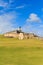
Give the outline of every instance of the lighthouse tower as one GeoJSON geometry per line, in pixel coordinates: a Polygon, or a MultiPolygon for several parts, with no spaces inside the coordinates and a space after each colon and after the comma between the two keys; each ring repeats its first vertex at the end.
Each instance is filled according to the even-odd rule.
{"type": "Polygon", "coordinates": [[[18,31],[21,32],[22,32],[21,26],[19,26],[18,31]]]}

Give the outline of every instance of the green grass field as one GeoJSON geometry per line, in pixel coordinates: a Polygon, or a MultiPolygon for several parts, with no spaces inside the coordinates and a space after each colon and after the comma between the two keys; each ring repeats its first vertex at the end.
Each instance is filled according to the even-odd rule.
{"type": "Polygon", "coordinates": [[[34,39],[30,39],[20,40],[12,38],[5,38],[2,36],[0,36],[0,65],[43,65],[43,41],[34,39]]]}

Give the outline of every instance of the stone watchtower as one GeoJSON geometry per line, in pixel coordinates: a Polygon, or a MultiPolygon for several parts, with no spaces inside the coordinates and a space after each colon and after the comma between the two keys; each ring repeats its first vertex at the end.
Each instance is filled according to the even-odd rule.
{"type": "Polygon", "coordinates": [[[22,32],[21,25],[18,29],[19,32],[21,33],[22,32]]]}

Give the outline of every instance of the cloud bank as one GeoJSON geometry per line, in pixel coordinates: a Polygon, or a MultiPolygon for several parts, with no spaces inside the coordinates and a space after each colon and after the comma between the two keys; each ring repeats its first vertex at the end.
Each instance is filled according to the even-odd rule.
{"type": "Polygon", "coordinates": [[[23,5],[19,6],[17,6],[16,9],[20,9],[26,7],[23,5]]]}
{"type": "Polygon", "coordinates": [[[13,9],[11,12],[10,8],[12,8],[11,2],[12,3],[15,1],[13,0],[0,0],[0,33],[3,33],[14,30],[17,26],[16,20],[17,16],[17,14],[13,9]]]}
{"type": "Polygon", "coordinates": [[[15,29],[17,25],[15,21],[16,17],[16,13],[12,12],[6,14],[4,14],[0,16],[0,33],[5,33],[5,32],[14,30],[14,27],[15,29]],[[14,18],[14,24],[12,23],[13,21],[14,18]],[[15,15],[14,16],[14,14],[15,14],[15,15]]]}

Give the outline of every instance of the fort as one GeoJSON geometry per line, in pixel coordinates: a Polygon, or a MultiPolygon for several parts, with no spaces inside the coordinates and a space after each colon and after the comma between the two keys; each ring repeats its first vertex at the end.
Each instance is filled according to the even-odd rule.
{"type": "Polygon", "coordinates": [[[20,26],[18,30],[15,30],[10,32],[4,33],[4,36],[7,37],[13,38],[24,39],[29,39],[32,38],[30,39],[34,38],[38,39],[39,37],[33,33],[28,33],[22,32],[21,28],[20,26]]]}

